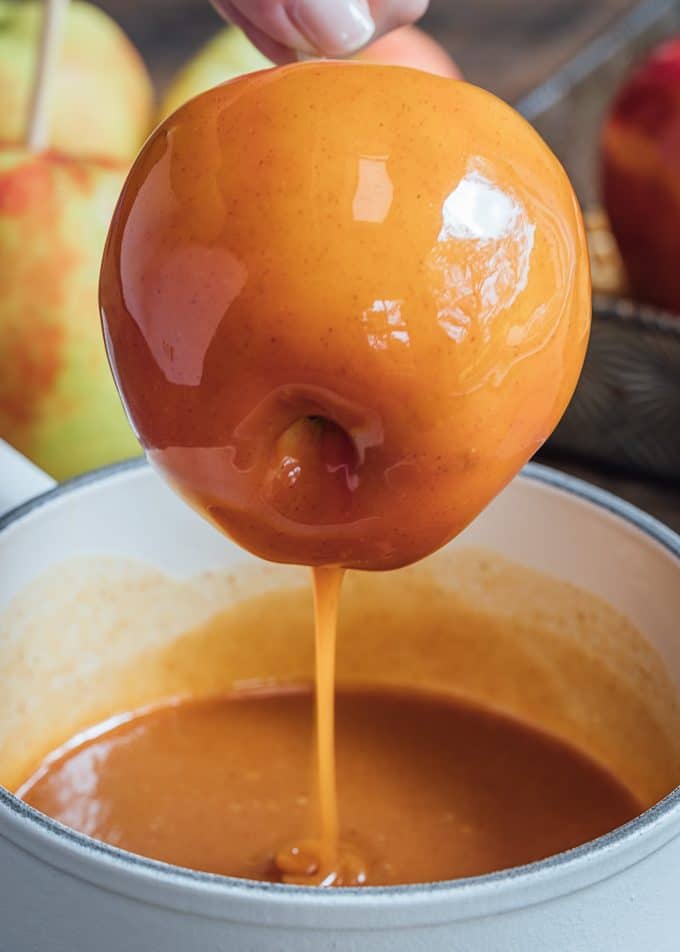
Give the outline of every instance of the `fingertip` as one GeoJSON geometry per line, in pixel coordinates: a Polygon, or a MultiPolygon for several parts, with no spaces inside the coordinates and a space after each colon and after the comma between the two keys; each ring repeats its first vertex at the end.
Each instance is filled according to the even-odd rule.
{"type": "Polygon", "coordinates": [[[326,0],[289,0],[286,9],[289,18],[297,29],[305,38],[313,50],[323,55],[332,56],[341,56],[353,53],[368,43],[373,38],[376,28],[367,0],[335,0],[331,3],[326,0]]]}
{"type": "Polygon", "coordinates": [[[213,0],[214,4],[229,21],[243,32],[258,50],[274,64],[283,65],[296,61],[296,52],[288,46],[278,41],[257,26],[248,18],[229,0],[213,0]]]}

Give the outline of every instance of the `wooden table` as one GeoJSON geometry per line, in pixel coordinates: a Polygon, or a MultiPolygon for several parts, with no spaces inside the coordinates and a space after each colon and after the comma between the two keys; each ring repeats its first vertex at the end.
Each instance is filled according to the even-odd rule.
{"type": "MultiPolygon", "coordinates": [[[[430,9],[423,23],[453,55],[469,79],[514,103],[544,80],[621,15],[635,6],[635,0],[451,0],[431,0],[430,9]]],[[[162,89],[176,70],[220,26],[220,20],[207,0],[98,0],[99,4],[113,14],[141,49],[149,64],[158,88],[162,89]]],[[[586,463],[551,459],[549,454],[543,454],[541,460],[558,466],[614,492],[653,514],[680,531],[680,493],[677,487],[621,473],[603,471],[586,463]]]]}

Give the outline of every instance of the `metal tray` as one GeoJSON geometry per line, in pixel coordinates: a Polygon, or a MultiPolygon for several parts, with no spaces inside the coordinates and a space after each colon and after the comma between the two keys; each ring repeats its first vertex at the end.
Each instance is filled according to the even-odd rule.
{"type": "MultiPolygon", "coordinates": [[[[680,315],[664,314],[630,301],[595,297],[591,340],[582,377],[571,405],[547,447],[560,453],[667,478],[680,480],[680,315]]],[[[628,69],[663,39],[680,32],[680,0],[646,0],[621,19],[544,84],[520,101],[517,108],[531,121],[562,161],[584,206],[592,206],[598,199],[598,143],[603,116],[628,69]]]]}

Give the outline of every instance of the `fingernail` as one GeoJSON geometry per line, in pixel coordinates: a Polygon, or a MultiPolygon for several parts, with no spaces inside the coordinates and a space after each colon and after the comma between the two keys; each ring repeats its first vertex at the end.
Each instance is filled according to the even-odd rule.
{"type": "Polygon", "coordinates": [[[319,52],[334,56],[352,53],[367,43],[375,33],[375,25],[365,0],[298,0],[290,5],[289,15],[297,27],[319,52]]]}

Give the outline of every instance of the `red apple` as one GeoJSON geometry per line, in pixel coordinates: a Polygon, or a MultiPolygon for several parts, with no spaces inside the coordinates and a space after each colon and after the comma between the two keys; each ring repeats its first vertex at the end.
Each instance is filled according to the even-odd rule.
{"type": "Polygon", "coordinates": [[[139,447],[125,417],[110,376],[101,337],[97,305],[98,270],[108,223],[127,168],[119,163],[80,159],[54,152],[32,153],[21,146],[0,147],[0,436],[59,480],[137,453],[139,447]]]}
{"type": "Polygon", "coordinates": [[[615,100],[604,126],[602,141],[602,183],[604,203],[636,298],[666,309],[680,312],[680,36],[658,48],[627,80],[615,100]]]}
{"type": "Polygon", "coordinates": [[[427,33],[415,26],[407,25],[383,36],[361,51],[356,57],[365,61],[385,65],[398,65],[411,67],[448,78],[458,79],[462,78],[460,71],[445,49],[427,33]]]}

